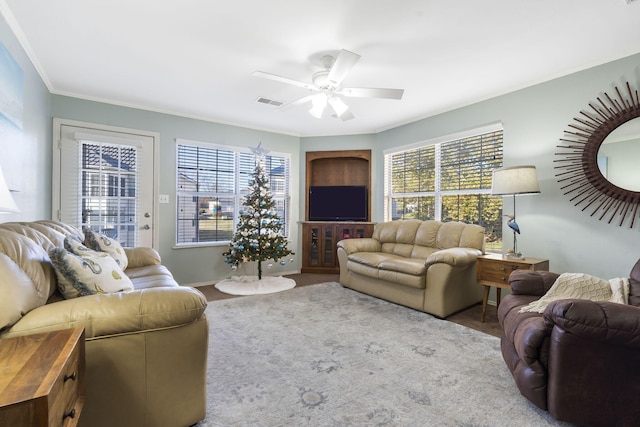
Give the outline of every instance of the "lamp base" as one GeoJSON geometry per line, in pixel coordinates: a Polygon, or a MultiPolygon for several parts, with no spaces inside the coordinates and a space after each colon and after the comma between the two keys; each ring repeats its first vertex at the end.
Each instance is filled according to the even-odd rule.
{"type": "Polygon", "coordinates": [[[510,250],[505,254],[503,256],[504,258],[509,259],[523,259],[525,258],[523,254],[519,252],[515,252],[511,250],[510,250]]]}

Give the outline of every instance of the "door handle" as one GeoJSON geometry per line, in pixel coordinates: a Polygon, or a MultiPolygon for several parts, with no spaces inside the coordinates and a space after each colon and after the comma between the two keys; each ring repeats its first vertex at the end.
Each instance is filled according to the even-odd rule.
{"type": "Polygon", "coordinates": [[[145,230],[147,230],[151,229],[150,225],[149,224],[145,224],[142,228],[145,230]]]}

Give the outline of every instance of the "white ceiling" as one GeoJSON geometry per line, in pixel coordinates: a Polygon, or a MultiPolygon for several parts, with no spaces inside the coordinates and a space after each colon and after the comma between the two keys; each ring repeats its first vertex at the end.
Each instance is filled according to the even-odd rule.
{"type": "Polygon", "coordinates": [[[640,1],[614,0],[396,0],[92,0],[0,0],[0,10],[11,26],[52,93],[300,136],[339,135],[377,132],[640,52],[640,1]],[[363,56],[345,80],[344,86],[405,88],[403,100],[344,98],[356,118],[345,122],[329,117],[316,120],[308,114],[309,103],[283,112],[255,101],[259,96],[287,103],[307,95],[309,90],[253,76],[252,71],[259,70],[310,83],[312,73],[319,70],[321,53],[336,52],[345,48],[363,56]]]}

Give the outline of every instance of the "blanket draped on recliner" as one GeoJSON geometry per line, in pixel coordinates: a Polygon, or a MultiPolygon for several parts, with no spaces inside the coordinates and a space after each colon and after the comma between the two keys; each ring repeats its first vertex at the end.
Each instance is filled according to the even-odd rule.
{"type": "Polygon", "coordinates": [[[579,273],[563,273],[557,279],[547,293],[538,300],[534,301],[520,309],[519,312],[534,312],[543,313],[548,304],[553,301],[563,299],[586,299],[594,301],[609,301],[624,304],[628,304],[629,287],[629,278],[616,278],[608,280],[601,279],[587,274],[579,273]]]}

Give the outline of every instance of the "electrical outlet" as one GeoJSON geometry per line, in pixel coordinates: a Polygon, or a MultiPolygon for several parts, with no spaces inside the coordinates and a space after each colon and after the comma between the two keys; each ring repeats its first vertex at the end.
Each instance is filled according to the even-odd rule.
{"type": "Polygon", "coordinates": [[[164,204],[169,203],[169,195],[165,195],[161,194],[160,196],[159,194],[159,203],[163,203],[164,204]]]}

